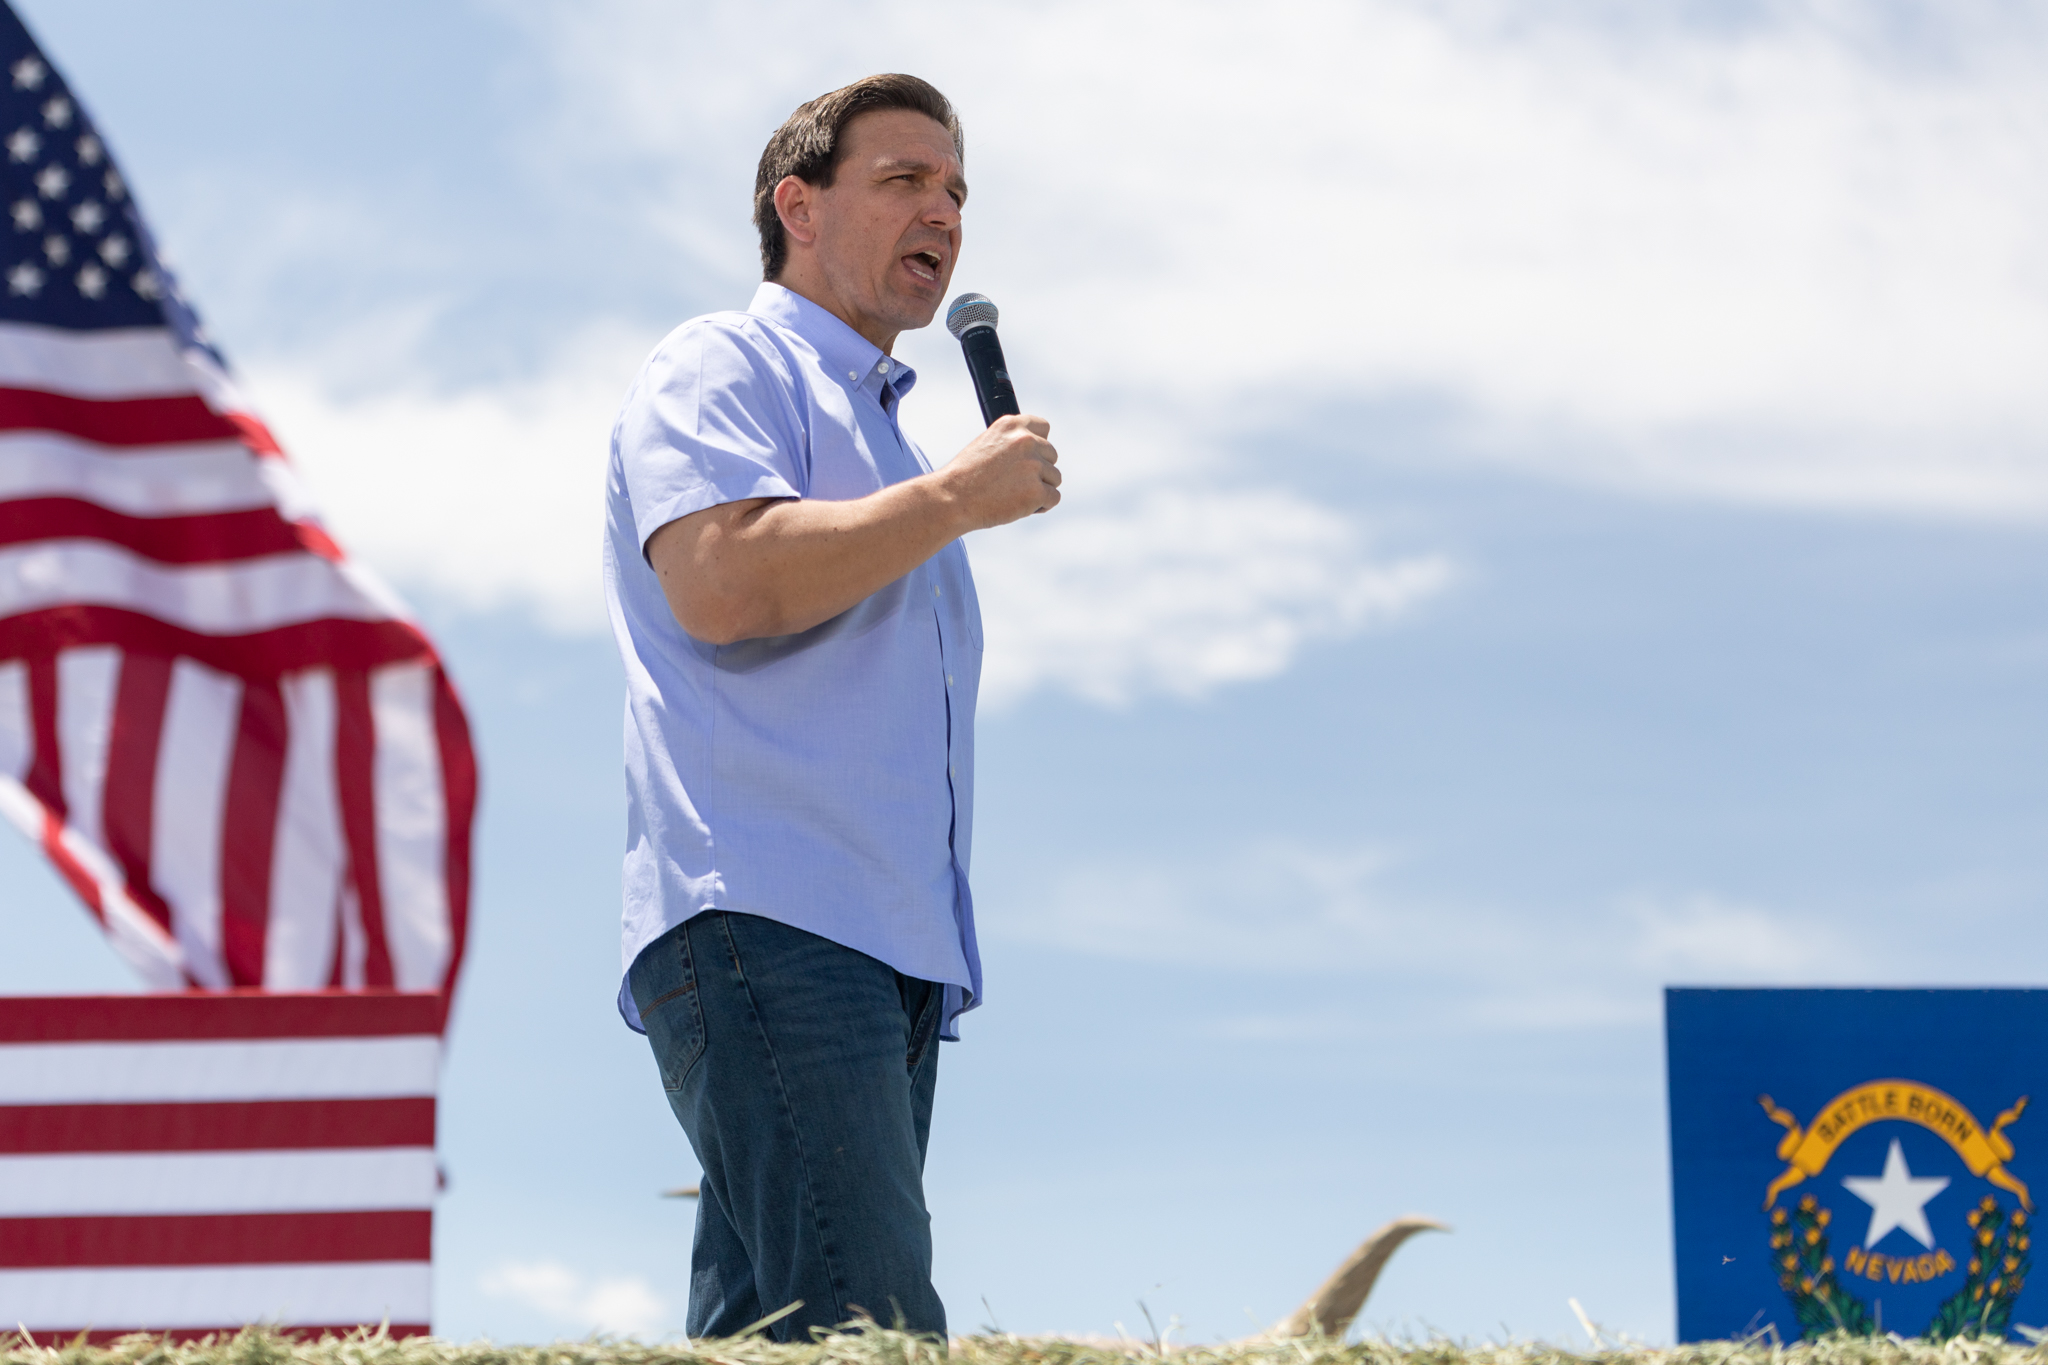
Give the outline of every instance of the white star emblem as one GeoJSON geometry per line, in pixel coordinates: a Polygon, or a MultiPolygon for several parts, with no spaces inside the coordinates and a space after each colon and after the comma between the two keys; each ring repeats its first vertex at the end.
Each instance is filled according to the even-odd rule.
{"type": "Polygon", "coordinates": [[[60,235],[52,234],[45,238],[43,244],[44,254],[52,266],[62,267],[69,261],[71,248],[68,239],[60,235]]]}
{"type": "Polygon", "coordinates": [[[25,163],[34,160],[41,148],[41,137],[32,129],[23,126],[7,137],[5,145],[12,161],[25,163]]]}
{"type": "Polygon", "coordinates": [[[73,208],[70,217],[75,229],[86,234],[97,233],[104,224],[105,218],[105,211],[101,205],[94,201],[86,201],[73,208]]]}
{"type": "Polygon", "coordinates": [[[109,168],[103,176],[103,185],[108,198],[117,202],[124,196],[125,190],[124,182],[116,170],[109,168]]]}
{"type": "Polygon", "coordinates": [[[54,200],[63,197],[68,190],[71,182],[69,173],[62,165],[52,164],[45,166],[34,178],[34,182],[43,197],[54,200]]]}
{"type": "Polygon", "coordinates": [[[104,157],[104,146],[95,135],[88,133],[78,139],[76,146],[77,159],[83,166],[97,166],[104,157]]]}
{"type": "Polygon", "coordinates": [[[73,107],[70,101],[62,96],[51,98],[42,107],[42,115],[47,126],[60,129],[69,125],[72,119],[73,107]]]}
{"type": "Polygon", "coordinates": [[[42,225],[43,217],[40,206],[34,199],[24,198],[13,203],[9,209],[15,230],[21,232],[38,230],[42,225]]]}
{"type": "Polygon", "coordinates": [[[1924,1205],[1949,1185],[1949,1178],[1915,1178],[1908,1168],[1897,1138],[1891,1142],[1881,1177],[1848,1177],[1841,1183],[1872,1208],[1871,1223],[1863,1244],[1866,1250],[1895,1228],[1904,1230],[1924,1247],[1933,1249],[1934,1237],[1924,1211],[1924,1205]]]}
{"type": "Polygon", "coordinates": [[[137,295],[144,299],[154,301],[162,296],[163,290],[160,278],[151,270],[145,268],[136,272],[131,282],[132,287],[137,295]]]}
{"type": "Polygon", "coordinates": [[[44,281],[43,273],[31,262],[21,262],[10,269],[6,275],[9,293],[19,296],[33,296],[39,291],[44,281]]]}
{"type": "Polygon", "coordinates": [[[45,65],[33,54],[23,57],[10,68],[14,88],[24,90],[32,90],[40,87],[47,73],[45,65]]]}
{"type": "Polygon", "coordinates": [[[126,263],[131,253],[131,245],[123,235],[115,234],[105,239],[99,246],[99,254],[108,265],[116,269],[122,268],[126,263]]]}
{"type": "Polygon", "coordinates": [[[89,263],[81,269],[76,278],[76,284],[81,294],[90,299],[98,300],[104,296],[108,281],[107,273],[96,263],[89,263]]]}

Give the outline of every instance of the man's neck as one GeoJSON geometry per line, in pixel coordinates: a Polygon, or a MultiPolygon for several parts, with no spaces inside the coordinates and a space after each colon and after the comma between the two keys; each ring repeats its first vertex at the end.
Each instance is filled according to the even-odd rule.
{"type": "Polygon", "coordinates": [[[830,313],[886,354],[893,354],[893,345],[900,333],[870,320],[865,320],[842,303],[820,271],[803,268],[806,263],[792,258],[772,282],[802,297],[830,313]]]}

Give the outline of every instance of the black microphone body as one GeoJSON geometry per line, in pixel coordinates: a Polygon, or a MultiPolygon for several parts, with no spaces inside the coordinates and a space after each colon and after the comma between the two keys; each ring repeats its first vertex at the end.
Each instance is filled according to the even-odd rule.
{"type": "Polygon", "coordinates": [[[1018,414],[1020,407],[1005,361],[997,331],[994,326],[978,326],[965,333],[961,340],[964,355],[971,374],[985,424],[992,424],[1000,416],[1018,414]]]}
{"type": "Polygon", "coordinates": [[[1019,414],[1020,407],[1006,364],[996,328],[996,308],[981,295],[969,294],[957,298],[948,310],[947,326],[961,343],[985,423],[990,425],[1001,416],[1019,414]]]}

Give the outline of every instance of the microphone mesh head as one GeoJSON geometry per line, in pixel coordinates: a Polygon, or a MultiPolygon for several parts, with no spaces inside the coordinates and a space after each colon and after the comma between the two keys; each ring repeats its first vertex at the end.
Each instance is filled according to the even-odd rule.
{"type": "Polygon", "coordinates": [[[994,328],[998,322],[998,308],[985,296],[978,293],[963,293],[950,303],[946,317],[947,330],[958,340],[971,328],[984,325],[994,328]]]}

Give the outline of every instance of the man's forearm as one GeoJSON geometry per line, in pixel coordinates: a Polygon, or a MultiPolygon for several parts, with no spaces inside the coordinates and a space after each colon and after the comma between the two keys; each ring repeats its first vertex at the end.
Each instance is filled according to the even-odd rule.
{"type": "Polygon", "coordinates": [[[798,633],[830,619],[908,573],[968,531],[1000,525],[1054,506],[1059,502],[1057,459],[1043,418],[1013,415],[1000,418],[942,469],[853,500],[752,499],[706,508],[662,527],[647,539],[646,553],[678,622],[690,636],[715,644],[798,633]]]}
{"type": "Polygon", "coordinates": [[[716,644],[801,632],[832,618],[916,568],[970,528],[958,504],[935,475],[926,475],[854,500],[757,500],[710,509],[685,554],[665,553],[664,539],[695,518],[669,524],[651,537],[647,551],[678,621],[691,636],[716,644]]]}

